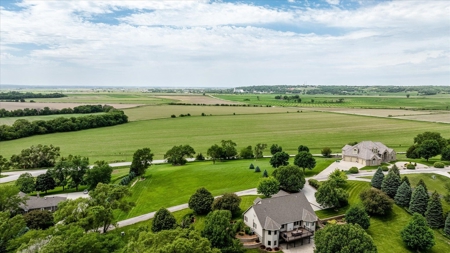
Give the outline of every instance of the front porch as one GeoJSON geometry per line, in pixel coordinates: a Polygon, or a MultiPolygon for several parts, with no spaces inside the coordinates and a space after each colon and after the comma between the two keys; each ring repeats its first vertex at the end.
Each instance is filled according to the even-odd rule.
{"type": "Polygon", "coordinates": [[[314,234],[314,231],[313,231],[306,227],[302,228],[301,227],[290,231],[281,232],[281,238],[286,242],[286,246],[287,250],[289,247],[289,243],[293,243],[295,248],[296,244],[296,241],[300,241],[301,245],[305,244],[304,243],[304,239],[308,238],[308,243],[311,243],[311,238],[314,234]]]}

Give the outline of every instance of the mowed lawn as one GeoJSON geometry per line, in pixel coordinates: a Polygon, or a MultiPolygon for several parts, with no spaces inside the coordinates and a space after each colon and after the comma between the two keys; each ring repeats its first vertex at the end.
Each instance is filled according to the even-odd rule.
{"type": "MultiPolygon", "coordinates": [[[[32,145],[43,144],[52,144],[61,148],[61,153],[64,157],[70,154],[90,157],[91,164],[97,160],[116,161],[131,161],[133,153],[140,148],[149,147],[155,155],[154,159],[162,159],[165,152],[175,145],[190,144],[196,152],[206,154],[207,149],[214,144],[219,144],[221,140],[232,140],[237,143],[238,151],[249,145],[253,146],[258,143],[279,144],[290,154],[297,154],[297,148],[300,144],[308,146],[312,153],[319,153],[322,148],[328,146],[335,152],[340,152],[341,148],[348,142],[365,140],[380,141],[399,152],[404,151],[413,143],[413,138],[418,134],[427,131],[440,132],[446,139],[450,129],[448,124],[409,121],[394,119],[329,113],[323,112],[298,112],[294,113],[241,115],[173,118],[133,122],[116,126],[65,133],[59,133],[37,136],[2,142],[0,146],[0,153],[5,157],[9,157],[32,145]]],[[[264,154],[270,154],[267,149],[264,154]]]]}
{"type": "Polygon", "coordinates": [[[270,175],[274,169],[268,164],[268,158],[260,161],[246,160],[219,162],[214,165],[210,162],[196,162],[188,163],[183,166],[173,166],[168,164],[151,166],[147,171],[145,180],[137,182],[131,189],[133,194],[129,199],[137,204],[130,212],[119,214],[118,219],[122,220],[155,211],[162,207],[169,207],[174,206],[188,202],[190,197],[198,188],[203,187],[207,189],[215,196],[221,195],[228,192],[233,192],[250,189],[257,187],[259,180],[262,176],[263,171],[267,170],[270,175]],[[261,171],[258,173],[249,168],[250,163],[260,167],[261,171]]]}

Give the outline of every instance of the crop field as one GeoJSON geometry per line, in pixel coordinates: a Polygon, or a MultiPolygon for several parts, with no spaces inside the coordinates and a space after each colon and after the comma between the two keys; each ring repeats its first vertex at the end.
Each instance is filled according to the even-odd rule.
{"type": "MultiPolygon", "coordinates": [[[[289,102],[275,99],[276,94],[237,94],[233,95],[229,94],[225,95],[219,94],[213,96],[223,99],[239,102],[244,102],[252,104],[282,106],[309,107],[317,108],[322,107],[328,107],[332,108],[336,107],[359,108],[383,108],[390,109],[409,108],[422,109],[445,110],[449,110],[450,106],[450,95],[432,96],[412,96],[408,98],[405,96],[362,96],[340,95],[331,95],[327,96],[323,95],[300,95],[302,102],[300,103],[289,102]],[[336,103],[335,101],[341,98],[345,100],[341,103],[336,103]]],[[[287,94],[281,94],[282,97],[287,94]]]]}
{"type": "Polygon", "coordinates": [[[32,109],[43,109],[44,107],[48,107],[52,109],[75,108],[74,107],[86,104],[95,104],[93,105],[102,104],[107,104],[112,106],[118,109],[129,108],[135,107],[139,105],[135,104],[122,104],[106,102],[94,101],[90,103],[85,102],[87,103],[61,102],[45,102],[33,103],[11,102],[0,102],[0,108],[2,108],[8,110],[13,110],[29,108],[32,109]]]}
{"type": "Polygon", "coordinates": [[[98,93],[87,92],[85,93],[66,93],[67,97],[55,98],[46,98],[32,99],[37,102],[66,103],[73,103],[96,104],[166,104],[174,101],[174,100],[163,98],[157,98],[154,94],[150,93],[128,93],[124,92],[98,93]]]}
{"type": "Polygon", "coordinates": [[[297,112],[298,108],[265,107],[252,107],[230,106],[192,106],[174,105],[154,106],[151,105],[147,106],[142,106],[134,108],[126,109],[124,111],[129,118],[130,121],[136,121],[154,119],[170,118],[172,114],[178,117],[181,113],[185,115],[190,114],[192,117],[201,116],[203,112],[206,116],[233,115],[269,114],[278,113],[297,112]]]}
{"type": "Polygon", "coordinates": [[[219,99],[211,96],[201,95],[157,95],[159,96],[155,96],[155,98],[159,98],[175,100],[180,103],[201,104],[242,104],[240,103],[227,100],[219,99]]]}
{"type": "Polygon", "coordinates": [[[29,121],[30,122],[38,120],[49,120],[61,117],[68,118],[72,117],[76,117],[92,115],[97,115],[102,114],[104,113],[95,113],[91,114],[67,114],[47,115],[32,116],[16,117],[10,117],[0,118],[0,125],[13,125],[14,122],[19,119],[24,119],[29,121]]]}
{"type": "Polygon", "coordinates": [[[132,155],[139,148],[149,147],[155,155],[154,159],[162,159],[165,152],[175,145],[188,144],[192,146],[196,152],[206,154],[207,149],[212,145],[230,139],[236,142],[238,151],[247,146],[259,143],[278,144],[282,146],[283,150],[291,154],[297,153],[297,148],[300,144],[309,146],[312,153],[319,153],[322,148],[328,146],[336,153],[348,142],[367,140],[379,141],[395,149],[399,152],[404,151],[413,143],[413,139],[417,134],[427,131],[433,131],[440,132],[445,138],[449,138],[450,128],[448,124],[442,124],[426,122],[410,121],[388,118],[381,118],[320,112],[304,112],[296,113],[264,114],[174,118],[139,121],[116,126],[64,133],[58,133],[29,137],[16,140],[2,142],[0,146],[0,153],[5,157],[9,157],[32,145],[43,144],[52,144],[61,148],[61,153],[64,157],[70,154],[86,156],[90,158],[91,163],[97,160],[116,161],[131,161],[132,155]]]}

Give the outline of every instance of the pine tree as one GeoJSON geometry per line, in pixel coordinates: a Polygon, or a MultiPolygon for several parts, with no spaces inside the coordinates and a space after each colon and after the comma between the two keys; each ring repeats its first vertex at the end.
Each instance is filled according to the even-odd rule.
{"type": "Polygon", "coordinates": [[[249,169],[254,169],[254,165],[252,164],[250,164],[249,169]]]}
{"type": "Polygon", "coordinates": [[[389,197],[394,198],[401,183],[401,179],[399,175],[395,172],[395,169],[390,169],[386,177],[384,179],[381,186],[381,190],[386,193],[389,197]]]}
{"type": "Polygon", "coordinates": [[[268,177],[268,173],[267,170],[264,170],[262,177],[266,177],[267,178],[268,177]]]}
{"type": "Polygon", "coordinates": [[[406,175],[402,178],[402,183],[405,182],[410,186],[411,186],[409,179],[406,175]]]}
{"type": "Polygon", "coordinates": [[[373,187],[379,189],[381,189],[381,186],[384,179],[384,175],[381,167],[378,167],[378,168],[371,181],[372,188],[373,187]]]}
{"type": "Polygon", "coordinates": [[[409,207],[410,202],[411,198],[412,191],[410,186],[408,185],[406,181],[404,181],[398,189],[396,194],[394,198],[395,202],[398,206],[405,207],[409,207]]]}
{"type": "Polygon", "coordinates": [[[444,220],[442,204],[440,200],[440,198],[439,194],[435,191],[432,195],[428,203],[427,210],[425,214],[426,219],[428,223],[431,228],[439,228],[443,227],[445,222],[444,220]]]}
{"type": "Polygon", "coordinates": [[[434,246],[435,242],[434,234],[432,229],[428,225],[424,217],[418,213],[414,213],[412,220],[411,220],[401,232],[402,239],[408,247],[413,249],[418,252],[427,250],[434,246]]]}
{"type": "Polygon", "coordinates": [[[425,191],[428,195],[428,190],[426,185],[424,181],[422,180],[424,179],[420,179],[416,187],[420,185],[422,185],[425,190],[425,191]]]}
{"type": "Polygon", "coordinates": [[[444,233],[449,236],[450,236],[450,212],[447,217],[445,222],[444,233]]]}
{"type": "Polygon", "coordinates": [[[427,193],[426,193],[424,188],[421,184],[414,189],[409,206],[410,211],[413,213],[417,212],[418,213],[422,215],[424,215],[427,209],[428,201],[429,198],[427,193]]]}
{"type": "Polygon", "coordinates": [[[399,168],[395,165],[397,164],[394,164],[391,169],[392,171],[400,177],[400,173],[399,168]]]}

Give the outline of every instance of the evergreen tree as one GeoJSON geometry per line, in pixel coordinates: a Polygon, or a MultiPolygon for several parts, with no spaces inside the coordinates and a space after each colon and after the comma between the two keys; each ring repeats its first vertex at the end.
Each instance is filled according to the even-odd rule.
{"type": "Polygon", "coordinates": [[[417,185],[417,186],[422,185],[425,190],[425,191],[427,194],[428,196],[428,190],[426,185],[424,181],[422,180],[424,179],[420,179],[417,185]]]}
{"type": "Polygon", "coordinates": [[[402,183],[405,182],[410,186],[411,186],[409,179],[406,175],[402,178],[402,183]]]}
{"type": "Polygon", "coordinates": [[[170,230],[175,228],[177,224],[176,225],[176,220],[172,213],[170,213],[167,209],[163,208],[161,208],[155,214],[151,229],[154,233],[158,232],[162,230],[170,230]]]}
{"type": "Polygon", "coordinates": [[[249,169],[254,169],[254,165],[252,164],[250,164],[249,169]]]}
{"type": "Polygon", "coordinates": [[[450,212],[447,217],[445,222],[444,233],[449,236],[450,236],[450,212]]]}
{"type": "Polygon", "coordinates": [[[413,213],[420,213],[418,214],[424,215],[427,209],[428,201],[429,198],[427,193],[426,193],[424,188],[421,184],[414,189],[409,206],[410,211],[413,213]]]}
{"type": "Polygon", "coordinates": [[[418,213],[414,213],[413,218],[401,232],[402,239],[408,247],[413,249],[417,251],[417,252],[427,250],[434,246],[435,242],[434,234],[432,229],[428,226],[426,221],[424,217],[418,213]]]}
{"type": "Polygon", "coordinates": [[[368,215],[363,206],[359,204],[351,207],[348,209],[345,215],[345,220],[347,223],[358,224],[364,229],[367,229],[370,225],[370,219],[368,215]]]}
{"type": "Polygon", "coordinates": [[[398,189],[396,194],[394,198],[396,204],[399,206],[408,208],[411,200],[411,196],[412,192],[411,188],[407,183],[405,180],[398,189]]]}
{"type": "Polygon", "coordinates": [[[400,177],[400,173],[399,168],[395,165],[397,164],[394,164],[391,169],[392,171],[400,177]]]}
{"type": "Polygon", "coordinates": [[[399,175],[396,173],[395,169],[390,169],[386,177],[384,179],[382,183],[381,190],[386,193],[389,197],[394,198],[401,183],[401,179],[399,175]]]}
{"type": "Polygon", "coordinates": [[[262,176],[267,178],[268,177],[268,173],[267,170],[264,170],[263,175],[262,176]]]}
{"type": "Polygon", "coordinates": [[[371,181],[372,188],[373,187],[374,187],[378,189],[381,189],[382,183],[384,179],[385,176],[384,175],[381,167],[378,167],[378,168],[371,181]]]}
{"type": "Polygon", "coordinates": [[[435,191],[432,195],[428,203],[427,210],[425,214],[425,216],[429,226],[432,228],[440,228],[444,226],[444,220],[442,204],[440,200],[440,198],[439,194],[435,191]]]}

